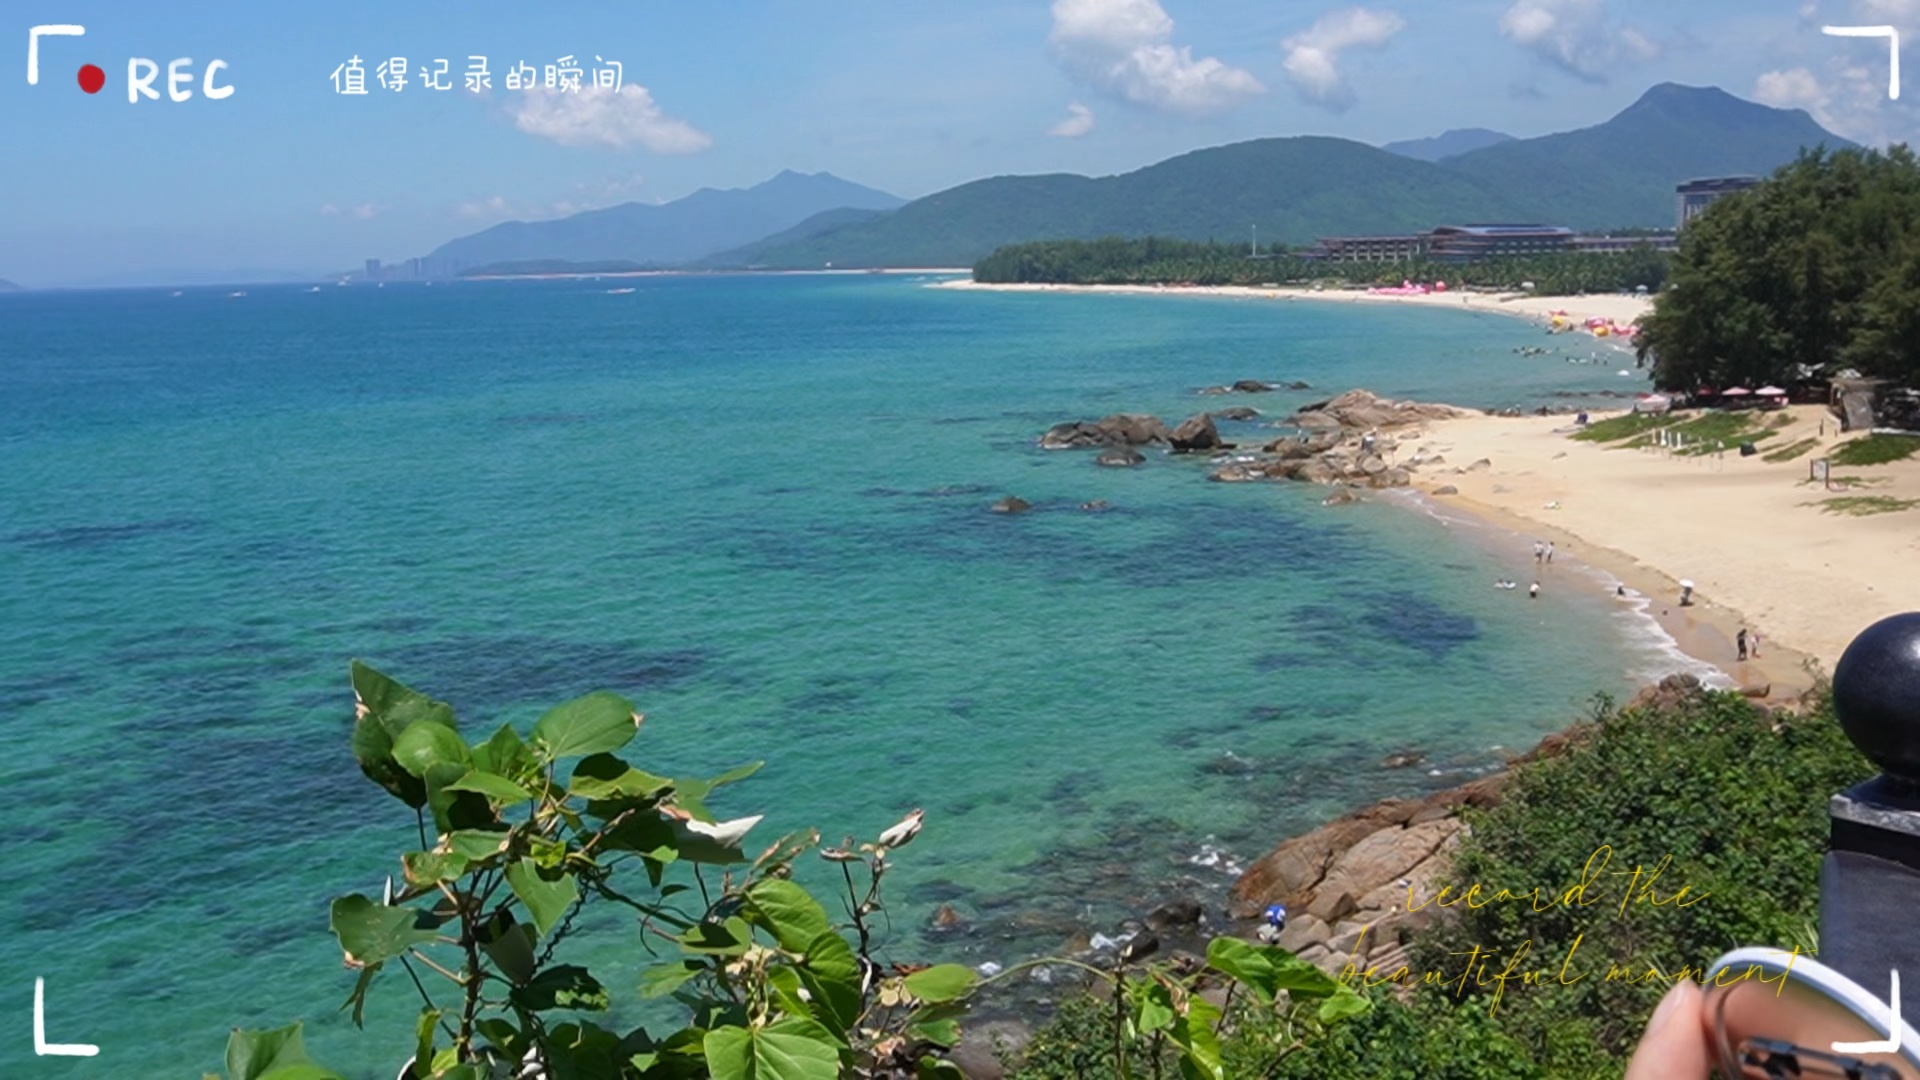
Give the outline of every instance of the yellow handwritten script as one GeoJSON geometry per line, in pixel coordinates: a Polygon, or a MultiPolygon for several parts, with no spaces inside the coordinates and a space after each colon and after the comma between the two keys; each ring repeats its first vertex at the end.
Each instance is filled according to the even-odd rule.
{"type": "MultiPolygon", "coordinates": [[[[1713,895],[1683,884],[1670,892],[1663,881],[1674,867],[1671,853],[1652,865],[1636,864],[1630,869],[1612,869],[1615,851],[1604,844],[1589,857],[1577,881],[1561,886],[1535,886],[1524,891],[1482,883],[1448,884],[1422,899],[1409,883],[1406,912],[1418,912],[1429,908],[1477,910],[1498,904],[1525,904],[1537,915],[1561,908],[1577,912],[1605,904],[1617,918],[1637,909],[1679,910],[1692,907],[1713,895]]],[[[1467,952],[1449,954],[1462,959],[1458,969],[1415,972],[1405,964],[1389,971],[1376,966],[1362,970],[1357,959],[1366,956],[1369,927],[1363,930],[1342,973],[1342,981],[1367,988],[1389,985],[1450,988],[1458,998],[1474,991],[1491,991],[1490,1012],[1497,1012],[1510,984],[1571,986],[1595,975],[1599,966],[1580,972],[1577,960],[1587,935],[1576,936],[1556,965],[1547,955],[1538,955],[1531,937],[1509,951],[1475,946],[1467,952]]],[[[1636,985],[1658,981],[1705,980],[1705,969],[1687,965],[1671,971],[1658,964],[1608,963],[1603,981],[1636,985]]],[[[1742,971],[1724,970],[1712,980],[1721,986],[1754,979],[1784,989],[1787,975],[1771,978],[1755,964],[1742,971]]]]}
{"type": "Polygon", "coordinates": [[[1669,853],[1650,869],[1639,864],[1628,870],[1607,871],[1614,853],[1610,845],[1602,845],[1589,857],[1579,880],[1558,893],[1538,885],[1521,894],[1507,887],[1495,888],[1477,882],[1456,893],[1455,885],[1445,885],[1423,902],[1416,897],[1413,884],[1408,885],[1407,912],[1417,912],[1431,905],[1446,909],[1461,906],[1476,910],[1498,903],[1527,902],[1536,914],[1563,906],[1569,909],[1585,909],[1601,902],[1606,890],[1598,888],[1605,877],[1629,877],[1617,908],[1623,917],[1631,905],[1686,908],[1707,898],[1711,893],[1694,893],[1689,885],[1663,898],[1658,891],[1661,877],[1670,869],[1674,858],[1669,853]]]}

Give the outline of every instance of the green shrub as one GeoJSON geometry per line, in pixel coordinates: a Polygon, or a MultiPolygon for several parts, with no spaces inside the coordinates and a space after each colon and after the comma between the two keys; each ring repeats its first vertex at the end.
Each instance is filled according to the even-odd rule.
{"type": "MultiPolygon", "coordinates": [[[[1542,900],[1454,907],[1455,915],[1415,940],[1416,969],[1457,970],[1474,948],[1497,954],[1496,969],[1524,943],[1531,942],[1530,967],[1548,971],[1542,986],[1507,985],[1497,1012],[1502,1027],[1539,1056],[1566,1046],[1569,1020],[1586,1021],[1593,1058],[1625,1062],[1652,1007],[1676,978],[1699,974],[1719,955],[1739,946],[1794,943],[1818,908],[1818,866],[1827,841],[1827,799],[1873,772],[1837,726],[1828,696],[1803,715],[1762,716],[1745,698],[1704,693],[1668,710],[1602,708],[1594,727],[1564,755],[1518,769],[1501,807],[1473,815],[1450,879],[1458,890],[1477,883],[1523,895],[1538,886],[1542,900]],[[1594,883],[1568,905],[1567,892],[1585,879],[1594,883]],[[1588,865],[1598,857],[1612,860],[1596,879],[1588,865]],[[1646,877],[1670,857],[1649,894],[1646,877]],[[1616,964],[1634,976],[1614,978],[1616,964]]],[[[1491,1010],[1490,991],[1466,995],[1491,1010]]]]}
{"type": "Polygon", "coordinates": [[[1835,465],[1854,467],[1881,465],[1905,460],[1920,453],[1920,437],[1875,434],[1847,442],[1831,455],[1831,460],[1835,465]]]}

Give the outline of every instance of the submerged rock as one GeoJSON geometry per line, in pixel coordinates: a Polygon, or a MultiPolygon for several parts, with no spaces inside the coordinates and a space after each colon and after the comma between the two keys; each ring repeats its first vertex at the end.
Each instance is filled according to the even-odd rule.
{"type": "Polygon", "coordinates": [[[1129,446],[1121,446],[1104,449],[1096,459],[1096,464],[1103,467],[1122,468],[1136,467],[1145,463],[1146,457],[1138,451],[1129,446]]]}
{"type": "Polygon", "coordinates": [[[1097,421],[1075,421],[1055,425],[1040,437],[1040,445],[1046,449],[1075,449],[1114,446],[1167,445],[1171,440],[1171,433],[1164,423],[1156,417],[1144,414],[1115,414],[1097,421]]]}
{"type": "Polygon", "coordinates": [[[1019,514],[1029,512],[1032,508],[1032,504],[1016,496],[1009,496],[992,505],[991,511],[995,513],[1008,514],[1019,514]]]}

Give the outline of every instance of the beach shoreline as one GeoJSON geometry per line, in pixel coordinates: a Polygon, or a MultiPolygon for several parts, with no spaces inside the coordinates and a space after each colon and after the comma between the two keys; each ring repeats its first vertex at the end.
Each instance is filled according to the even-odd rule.
{"type": "Polygon", "coordinates": [[[1601,294],[1578,296],[1542,296],[1529,293],[1457,290],[1419,295],[1370,292],[1364,289],[1319,289],[1300,287],[1028,284],[1020,283],[980,283],[967,278],[929,284],[930,288],[1020,293],[1226,298],[1290,302],[1381,304],[1422,307],[1473,313],[1488,312],[1548,325],[1556,313],[1564,312],[1567,319],[1579,326],[1589,319],[1602,319],[1625,327],[1652,311],[1652,298],[1643,295],[1601,294]]]}

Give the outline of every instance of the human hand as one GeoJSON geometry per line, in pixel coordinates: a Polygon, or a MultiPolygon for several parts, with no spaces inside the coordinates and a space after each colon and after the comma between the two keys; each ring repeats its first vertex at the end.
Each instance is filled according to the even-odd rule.
{"type": "Polygon", "coordinates": [[[1625,1073],[1625,1080],[1707,1080],[1713,1069],[1712,1034],[1708,1029],[1704,1009],[1704,993],[1689,979],[1677,983],[1663,998],[1653,1015],[1625,1073]]]}

